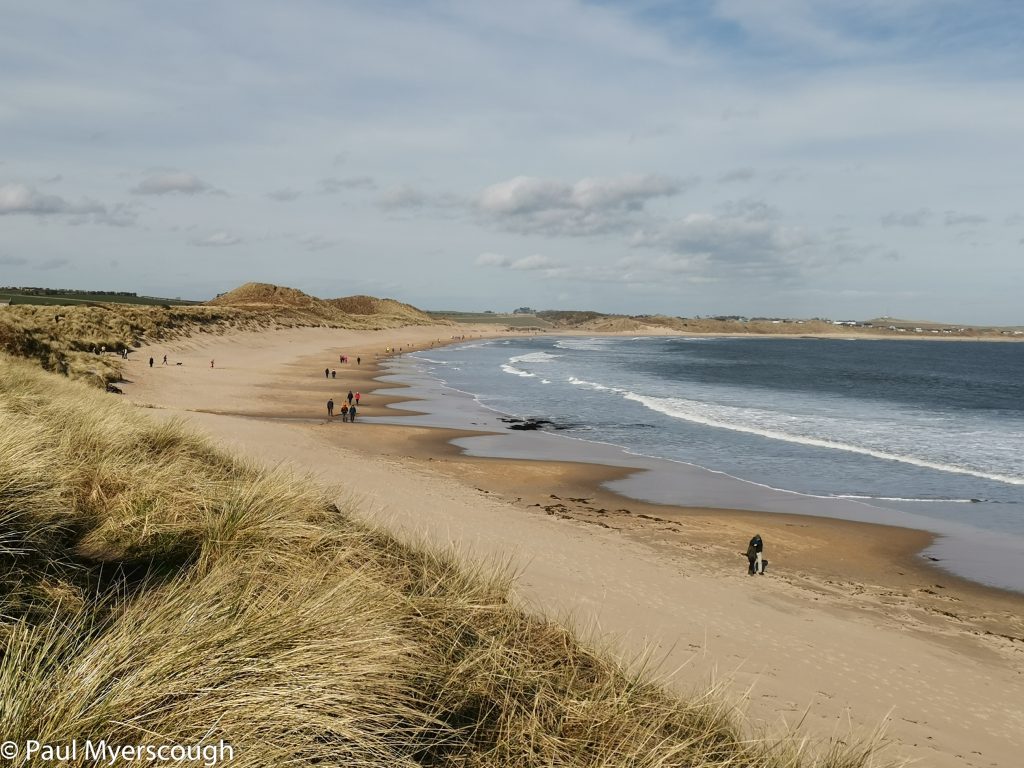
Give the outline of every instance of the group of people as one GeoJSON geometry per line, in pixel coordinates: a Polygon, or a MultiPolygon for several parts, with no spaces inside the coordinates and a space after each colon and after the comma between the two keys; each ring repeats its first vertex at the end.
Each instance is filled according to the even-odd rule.
{"type": "MultiPolygon", "coordinates": [[[[339,412],[343,421],[355,422],[361,395],[358,391],[354,393],[350,390],[347,395],[346,401],[343,401],[339,412]]],[[[335,404],[333,398],[327,400],[327,409],[329,419],[333,418],[335,413],[335,404]]]]}
{"type": "MultiPolygon", "coordinates": [[[[347,364],[349,361],[349,356],[342,354],[339,357],[339,364],[347,364]]],[[[357,365],[361,365],[361,357],[357,355],[356,362],[357,365]]]]}

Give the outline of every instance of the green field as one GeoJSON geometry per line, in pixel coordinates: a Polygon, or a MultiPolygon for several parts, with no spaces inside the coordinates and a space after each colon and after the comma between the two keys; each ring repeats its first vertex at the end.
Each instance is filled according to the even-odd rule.
{"type": "Polygon", "coordinates": [[[44,294],[4,290],[0,288],[0,302],[9,301],[9,304],[66,305],[102,303],[111,303],[141,305],[170,305],[174,306],[199,304],[202,302],[154,297],[124,295],[98,292],[94,293],[84,292],[75,292],[44,294]]]}
{"type": "Polygon", "coordinates": [[[429,311],[425,313],[434,318],[469,324],[494,324],[520,328],[552,328],[552,324],[532,314],[490,313],[482,312],[429,311]]]}

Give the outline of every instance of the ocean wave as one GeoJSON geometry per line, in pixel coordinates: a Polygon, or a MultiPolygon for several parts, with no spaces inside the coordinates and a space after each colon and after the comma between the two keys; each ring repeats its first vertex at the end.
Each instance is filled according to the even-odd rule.
{"type": "Polygon", "coordinates": [[[573,339],[562,339],[554,343],[554,347],[561,349],[584,351],[591,351],[603,349],[609,346],[613,340],[605,338],[575,338],[573,339]]]}
{"type": "Polygon", "coordinates": [[[518,376],[535,378],[536,374],[516,368],[513,366],[506,364],[502,364],[500,367],[504,372],[518,376]]]}
{"type": "Polygon", "coordinates": [[[435,364],[443,365],[447,365],[450,363],[447,361],[438,360],[422,356],[415,354],[408,356],[413,359],[430,363],[435,364]]]}
{"type": "Polygon", "coordinates": [[[969,499],[955,498],[913,498],[901,497],[879,496],[856,494],[833,494],[823,498],[831,498],[857,500],[902,502],[925,503],[960,503],[964,504],[981,503],[990,502],[986,499],[970,498],[969,499]]]}
{"type": "Polygon", "coordinates": [[[509,358],[508,362],[509,364],[521,362],[530,363],[545,363],[563,357],[560,355],[555,355],[543,351],[539,351],[509,358]]]}
{"type": "Polygon", "coordinates": [[[749,418],[755,415],[754,409],[740,409],[677,398],[653,397],[625,391],[624,398],[638,403],[650,409],[668,416],[708,426],[761,436],[771,439],[858,454],[912,465],[944,472],[966,475],[1014,485],[1024,485],[1024,478],[957,465],[813,436],[784,431],[773,425],[768,426],[738,421],[735,417],[742,411],[749,418]]]}
{"type": "Polygon", "coordinates": [[[597,391],[606,391],[626,394],[626,390],[606,386],[598,383],[580,379],[573,376],[569,376],[568,381],[573,385],[591,389],[597,391]]]}

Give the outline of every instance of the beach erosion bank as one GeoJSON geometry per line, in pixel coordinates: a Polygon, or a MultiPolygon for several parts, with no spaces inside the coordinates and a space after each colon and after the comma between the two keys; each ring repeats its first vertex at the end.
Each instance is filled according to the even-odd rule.
{"type": "Polygon", "coordinates": [[[388,347],[407,349],[489,331],[441,327],[372,332],[301,329],[192,340],[140,351],[129,369],[127,395],[156,417],[182,416],[233,448],[272,464],[287,463],[309,472],[343,497],[356,496],[366,515],[413,536],[455,547],[470,557],[510,562],[518,569],[517,594],[536,609],[568,617],[631,655],[647,649],[680,689],[703,687],[710,679],[727,680],[730,696],[749,695],[748,711],[755,722],[770,727],[801,721],[817,736],[843,732],[849,722],[866,729],[885,722],[901,753],[933,765],[1015,765],[1024,725],[1022,712],[1020,598],[944,577],[915,557],[930,538],[922,532],[795,515],[673,508],[629,500],[599,489],[602,482],[631,472],[592,464],[471,457],[447,442],[460,434],[424,427],[328,422],[324,403],[351,390],[363,392],[359,418],[382,416],[401,393],[372,394],[375,356],[388,347]],[[740,552],[754,531],[764,535],[771,571],[765,578],[748,579],[740,552]],[[147,368],[145,358],[166,353],[181,366],[147,368]],[[337,365],[340,353],[353,359],[362,351],[363,366],[337,365]],[[324,367],[337,369],[337,379],[324,378],[324,367]]]}

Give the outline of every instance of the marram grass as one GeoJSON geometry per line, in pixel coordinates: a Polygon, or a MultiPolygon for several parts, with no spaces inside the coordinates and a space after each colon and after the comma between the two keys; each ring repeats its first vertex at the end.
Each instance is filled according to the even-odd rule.
{"type": "MultiPolygon", "coordinates": [[[[76,306],[21,305],[0,307],[0,352],[33,360],[45,369],[100,386],[121,379],[121,360],[116,353],[125,348],[132,350],[144,343],[204,333],[216,334],[282,328],[327,326],[336,328],[375,329],[442,322],[397,302],[359,297],[324,302],[294,291],[307,301],[302,305],[256,305],[145,306],[121,304],[103,304],[76,306]],[[365,315],[369,307],[377,312],[365,315]]],[[[247,292],[240,289],[234,292],[244,298],[247,292]]]]}
{"type": "Polygon", "coordinates": [[[155,423],[120,399],[0,356],[0,732],[4,739],[50,743],[105,739],[111,744],[227,742],[233,749],[232,766],[702,766],[758,768],[864,768],[878,764],[872,739],[864,745],[806,745],[795,737],[753,738],[715,694],[684,700],[580,641],[567,629],[515,607],[506,576],[460,565],[452,556],[399,541],[333,505],[309,480],[266,470],[221,452],[176,424],[155,423]]]}

